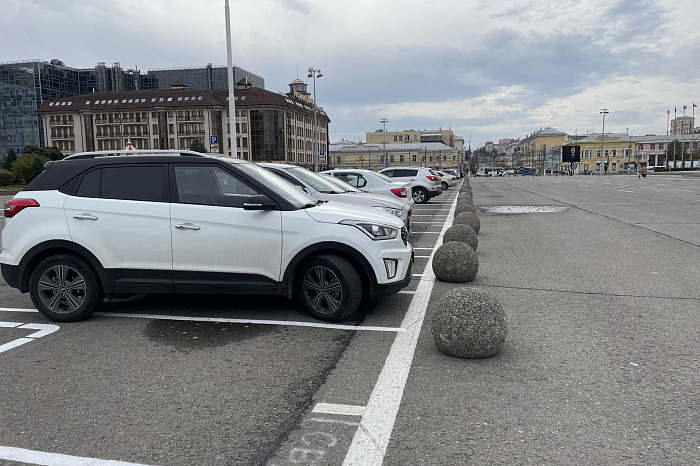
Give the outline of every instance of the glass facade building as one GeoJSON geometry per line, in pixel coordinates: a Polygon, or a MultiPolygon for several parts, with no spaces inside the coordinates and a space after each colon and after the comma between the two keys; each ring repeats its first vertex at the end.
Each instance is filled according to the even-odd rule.
{"type": "MultiPolygon", "coordinates": [[[[202,90],[213,89],[228,89],[227,66],[213,66],[209,63],[206,67],[153,70],[143,74],[138,70],[122,69],[118,62],[109,67],[100,61],[94,68],[84,69],[77,69],[65,66],[63,62],[54,59],[49,62],[43,61],[31,61],[0,63],[0,158],[4,157],[10,147],[20,153],[26,145],[44,146],[46,142],[41,117],[36,110],[47,100],[105,91],[125,91],[153,89],[169,89],[173,83],[179,80],[188,87],[202,90]]],[[[264,89],[264,82],[263,78],[240,68],[234,67],[234,83],[246,78],[256,87],[264,89]]]]}

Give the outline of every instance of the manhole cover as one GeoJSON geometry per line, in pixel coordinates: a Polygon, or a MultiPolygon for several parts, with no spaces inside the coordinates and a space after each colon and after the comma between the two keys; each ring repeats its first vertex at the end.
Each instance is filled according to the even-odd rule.
{"type": "Polygon", "coordinates": [[[485,206],[480,208],[485,212],[494,213],[510,214],[533,213],[563,212],[569,208],[565,206],[485,206]]]}

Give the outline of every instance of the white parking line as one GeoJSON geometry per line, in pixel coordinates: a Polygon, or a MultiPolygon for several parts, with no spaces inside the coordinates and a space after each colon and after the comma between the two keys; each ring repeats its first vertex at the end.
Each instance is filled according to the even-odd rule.
{"type": "Polygon", "coordinates": [[[339,404],[323,403],[317,403],[314,407],[312,411],[314,413],[330,414],[339,415],[345,415],[362,416],[365,414],[366,406],[348,405],[339,404]]]}
{"type": "MultiPolygon", "coordinates": [[[[344,459],[344,465],[381,465],[389,442],[413,359],[415,350],[435,279],[430,260],[401,325],[408,331],[397,335],[387,358],[384,366],[367,404],[366,411],[356,431],[351,445],[344,459]]],[[[448,219],[443,228],[443,234],[452,223],[448,219]]],[[[450,215],[455,211],[456,198],[450,210],[450,215]]],[[[442,234],[436,242],[436,249],[442,241],[442,234]]]]}
{"type": "Polygon", "coordinates": [[[31,450],[19,448],[0,446],[0,459],[40,465],[65,466],[146,466],[138,463],[134,463],[112,460],[106,460],[52,453],[31,450]]]}
{"type": "MultiPolygon", "coordinates": [[[[219,318],[209,317],[194,317],[171,315],[145,314],[135,314],[102,312],[95,312],[93,316],[164,320],[189,321],[198,322],[234,323],[307,327],[360,331],[369,331],[392,332],[400,333],[405,331],[405,328],[387,327],[359,326],[319,323],[315,322],[285,321],[244,319],[219,318]]],[[[26,309],[0,308],[0,312],[39,312],[36,310],[26,309]]],[[[49,327],[53,325],[47,324],[26,324],[25,328],[35,328],[28,325],[43,325],[49,327]]],[[[57,330],[59,326],[54,326],[57,330]]]]}
{"type": "Polygon", "coordinates": [[[38,338],[48,335],[60,329],[59,325],[47,324],[38,324],[30,323],[26,324],[15,322],[0,322],[0,328],[13,328],[24,329],[39,330],[25,337],[21,337],[4,344],[0,346],[0,353],[4,352],[30,342],[34,341],[38,338]]]}

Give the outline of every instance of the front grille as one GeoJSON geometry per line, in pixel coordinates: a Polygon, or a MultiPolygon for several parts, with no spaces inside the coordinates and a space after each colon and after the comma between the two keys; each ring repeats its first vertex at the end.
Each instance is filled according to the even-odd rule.
{"type": "Polygon", "coordinates": [[[401,229],[401,238],[405,245],[407,245],[408,239],[408,233],[407,228],[403,227],[401,229]]]}

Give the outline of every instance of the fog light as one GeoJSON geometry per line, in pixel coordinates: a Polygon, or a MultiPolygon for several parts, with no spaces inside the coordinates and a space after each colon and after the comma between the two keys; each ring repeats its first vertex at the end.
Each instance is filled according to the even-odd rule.
{"type": "Polygon", "coordinates": [[[384,262],[388,278],[391,279],[395,277],[397,272],[398,261],[393,259],[384,259],[384,262]]]}

